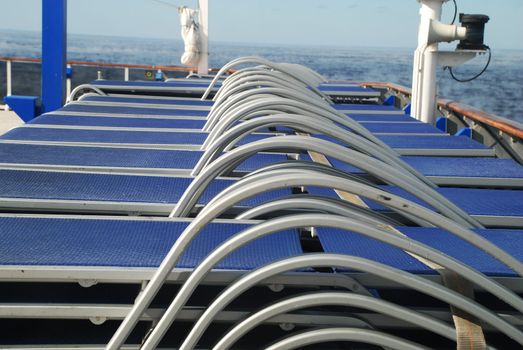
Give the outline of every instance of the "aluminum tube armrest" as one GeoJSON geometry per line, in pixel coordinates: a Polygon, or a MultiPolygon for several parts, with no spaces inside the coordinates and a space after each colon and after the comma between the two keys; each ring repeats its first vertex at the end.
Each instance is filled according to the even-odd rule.
{"type": "Polygon", "coordinates": [[[70,94],[66,100],[66,104],[75,100],[78,93],[83,90],[90,90],[95,92],[100,95],[105,96],[107,95],[102,90],[97,87],[90,84],[81,84],[73,89],[70,94]]]}
{"type": "MultiPolygon", "coordinates": [[[[378,189],[383,189],[378,186],[370,182],[366,179],[353,174],[342,171],[320,163],[301,161],[289,161],[272,164],[245,175],[242,180],[246,185],[249,179],[255,180],[254,178],[258,179],[260,175],[264,174],[265,177],[269,177],[277,173],[285,173],[294,169],[308,171],[313,170],[320,173],[347,179],[353,181],[378,189]]],[[[435,226],[426,221],[411,215],[407,211],[396,209],[396,212],[410,221],[417,224],[422,227],[431,227],[435,226]]],[[[377,220],[391,220],[393,219],[383,216],[377,220]]],[[[262,207],[266,205],[270,208],[270,203],[266,203],[258,207],[262,207]]],[[[357,207],[367,211],[367,206],[362,207],[357,206],[357,207]]],[[[342,202],[353,205],[351,203],[344,200],[342,202]]],[[[333,198],[331,197],[321,197],[324,198],[333,198]]],[[[309,193],[305,196],[311,196],[309,193]]],[[[376,212],[371,210],[372,214],[376,212]]],[[[390,223],[394,226],[397,224],[390,223]]],[[[257,207],[252,209],[254,211],[257,207]]]]}
{"type": "Polygon", "coordinates": [[[349,202],[340,199],[310,195],[306,194],[302,194],[281,198],[281,199],[265,203],[250,209],[237,216],[236,219],[241,220],[250,220],[260,216],[279,211],[299,210],[306,209],[312,211],[344,216],[374,225],[388,225],[399,226],[399,223],[367,208],[360,207],[349,202]]]}
{"type": "Polygon", "coordinates": [[[313,99],[318,97],[305,86],[299,82],[297,85],[269,74],[259,74],[245,76],[231,83],[226,86],[222,86],[214,100],[216,104],[219,104],[226,100],[228,97],[233,95],[246,88],[258,87],[262,86],[269,87],[269,86],[276,87],[286,88],[309,95],[313,99]]]}
{"type": "Polygon", "coordinates": [[[218,106],[213,106],[208,116],[209,121],[213,124],[212,120],[219,120],[224,113],[233,105],[239,102],[243,102],[248,97],[262,95],[272,95],[291,99],[321,108],[329,108],[333,110],[331,107],[322,100],[313,99],[308,95],[302,92],[294,90],[294,91],[276,87],[262,87],[260,88],[247,90],[237,93],[229,98],[222,104],[218,106]]]}
{"type": "MultiPolygon", "coordinates": [[[[243,100],[234,101],[227,103],[231,107],[236,103],[246,104],[244,106],[249,108],[242,109],[243,112],[249,111],[249,112],[260,106],[269,107],[274,110],[274,104],[282,104],[289,105],[300,108],[306,111],[306,113],[314,117],[316,114],[321,115],[333,120],[342,125],[346,126],[351,129],[356,133],[385,148],[390,148],[386,144],[374,135],[362,125],[349,117],[332,108],[316,104],[312,105],[307,101],[299,101],[287,98],[273,96],[274,99],[266,100],[265,94],[261,94],[260,99],[263,101],[260,105],[256,104],[257,99],[250,100],[250,102],[243,100]]],[[[205,131],[211,131],[219,121],[209,116],[209,119],[204,128],[205,131]]],[[[234,115],[241,114],[236,112],[234,115]]],[[[249,98],[257,95],[251,95],[249,98]]]]}
{"type": "Polygon", "coordinates": [[[373,330],[366,330],[354,328],[343,328],[326,328],[299,333],[288,337],[273,344],[264,350],[291,350],[307,346],[321,343],[337,341],[346,342],[360,342],[380,346],[386,349],[401,350],[428,350],[429,348],[402,338],[373,330]]]}
{"type": "Polygon", "coordinates": [[[321,91],[316,88],[314,79],[311,79],[310,74],[308,77],[303,75],[303,72],[300,74],[292,70],[290,71],[284,67],[265,59],[259,57],[251,56],[241,57],[231,61],[223,66],[217,73],[215,77],[212,81],[207,89],[202,96],[202,100],[206,99],[216,83],[219,80],[220,76],[228,70],[237,65],[251,63],[260,64],[264,65],[288,75],[300,81],[309,86],[316,94],[322,98],[328,98],[321,91]]]}
{"type": "MultiPolygon", "coordinates": [[[[108,345],[108,349],[117,349],[125,340],[142,314],[148,306],[187,246],[193,238],[207,223],[225,210],[231,205],[257,193],[281,187],[305,185],[336,188],[340,190],[353,192],[361,196],[367,197],[392,208],[408,208],[413,214],[424,218],[438,226],[444,225],[446,230],[457,235],[506,263],[521,275],[523,271],[522,264],[505,252],[469,230],[451,221],[416,204],[364,185],[350,181],[320,174],[316,177],[311,178],[310,175],[300,176],[296,173],[289,176],[276,176],[270,180],[265,179],[254,189],[233,194],[221,199],[217,205],[205,207],[174,244],[152,279],[138,298],[134,307],[124,320],[108,345]]],[[[509,291],[505,290],[500,286],[487,279],[486,283],[502,294],[502,298],[519,309],[523,309],[519,298],[509,291]]],[[[510,329],[503,326],[503,331],[510,329]]]]}
{"type": "MultiPolygon", "coordinates": [[[[494,292],[511,293],[488,278],[460,262],[441,253],[433,248],[383,229],[347,218],[334,215],[318,214],[303,214],[268,220],[246,229],[229,239],[218,247],[201,262],[178,292],[173,301],[145,344],[145,349],[153,349],[164,333],[168,329],[195,289],[216,264],[234,251],[253,240],[294,227],[307,227],[317,225],[323,227],[331,227],[358,233],[375,239],[420,256],[427,257],[432,261],[494,292]]],[[[197,324],[180,348],[186,350],[192,348],[197,340],[197,336],[202,334],[218,312],[232,301],[241,293],[253,286],[253,279],[257,283],[261,280],[255,277],[260,271],[256,270],[226,289],[204,313],[197,324]],[[249,281],[249,275],[252,275],[250,283],[241,283],[245,280],[249,281]]],[[[490,320],[495,323],[496,315],[472,302],[470,303],[463,302],[466,310],[470,309],[471,313],[490,320]]],[[[523,342],[523,332],[517,331],[512,334],[523,342]]],[[[512,294],[516,303],[523,303],[516,295],[512,294]]],[[[506,322],[511,331],[518,330],[506,322]]],[[[455,291],[453,295],[460,295],[455,291]]]]}
{"type": "Polygon", "coordinates": [[[255,66],[243,68],[237,70],[231,74],[222,81],[220,89],[217,92],[213,97],[213,101],[214,100],[216,99],[218,94],[220,93],[221,87],[225,87],[229,85],[237,79],[243,76],[256,73],[262,71],[269,70],[270,68],[266,66],[260,65],[256,66],[255,66]]]}
{"type": "Polygon", "coordinates": [[[213,350],[224,350],[229,349],[243,336],[249,331],[271,318],[281,314],[297,310],[320,306],[330,305],[361,308],[368,309],[381,314],[385,314],[411,323],[440,335],[452,341],[456,341],[456,334],[454,329],[447,324],[432,317],[416,312],[404,307],[379,299],[350,293],[328,292],[316,292],[289,298],[270,305],[255,313],[239,323],[226,333],[213,348],[213,350]]]}
{"type": "Polygon", "coordinates": [[[280,162],[268,165],[259,169],[253,171],[243,176],[242,180],[264,172],[281,169],[296,169],[315,170],[322,173],[330,175],[349,179],[350,180],[362,183],[368,186],[373,187],[379,189],[380,187],[367,179],[357,174],[349,173],[339,169],[334,168],[328,165],[316,162],[305,161],[301,160],[290,160],[288,161],[280,162]]]}
{"type": "Polygon", "coordinates": [[[486,239],[467,228],[435,212],[413,202],[380,189],[344,178],[321,173],[317,171],[297,169],[293,172],[283,173],[274,172],[278,175],[270,176],[269,172],[260,174],[265,175],[253,183],[252,179],[242,179],[228,187],[219,194],[200,211],[199,216],[203,217],[212,213],[222,213],[225,209],[220,207],[224,201],[231,206],[254,195],[282,187],[314,186],[335,189],[352,193],[361,197],[365,197],[393,210],[397,210],[401,212],[406,212],[448,232],[453,234],[492,256],[509,267],[519,275],[523,277],[523,263],[486,239]],[[248,186],[244,186],[244,182],[248,182],[248,186]]]}
{"type": "Polygon", "coordinates": [[[302,86],[306,89],[306,85],[302,82],[280,72],[267,69],[263,67],[255,68],[257,67],[251,67],[240,70],[236,72],[225,80],[219,90],[215,95],[213,99],[215,101],[221,97],[225,90],[229,88],[232,85],[236,84],[236,82],[246,77],[256,75],[260,75],[274,78],[285,82],[294,86],[302,86]]]}
{"type": "MultiPolygon", "coordinates": [[[[208,147],[199,162],[193,170],[191,175],[197,175],[203,167],[215,159],[223,150],[228,150],[237,143],[238,140],[259,129],[268,127],[281,125],[301,130],[311,130],[315,133],[320,133],[332,137],[361,152],[372,156],[392,166],[404,171],[423,182],[429,181],[420,173],[411,166],[404,162],[394,153],[387,149],[380,148],[379,146],[358,135],[350,133],[327,120],[319,123],[317,119],[302,115],[286,114],[277,114],[279,115],[266,116],[247,121],[228,130],[220,132],[220,137],[212,142],[208,147]]],[[[209,134],[208,138],[213,137],[209,134]]]]}
{"type": "Polygon", "coordinates": [[[327,141],[301,136],[278,136],[260,140],[244,145],[224,154],[206,167],[194,180],[185,191],[173,212],[175,216],[187,215],[199,197],[194,194],[202,191],[212,179],[218,176],[229,166],[258,152],[284,148],[300,150],[306,150],[318,152],[355,166],[382,179],[386,182],[403,188],[451,218],[469,226],[473,223],[480,226],[463,211],[440,194],[418,181],[413,181],[413,177],[407,176],[388,165],[376,159],[327,141]]]}
{"type": "MultiPolygon", "coordinates": [[[[228,130],[219,133],[220,137],[214,141],[207,147],[206,151],[192,172],[193,175],[197,175],[205,165],[209,163],[219,155],[223,151],[227,151],[235,145],[239,139],[261,128],[281,125],[294,128],[298,130],[311,130],[315,133],[321,133],[332,137],[363,153],[368,154],[392,166],[405,171],[423,182],[432,184],[429,180],[411,166],[404,162],[394,153],[387,149],[383,149],[359,135],[351,134],[331,123],[328,120],[323,123],[318,123],[317,119],[302,115],[280,114],[278,115],[266,116],[247,121],[228,130]]],[[[212,137],[211,133],[208,138],[212,137]]]]}
{"type": "Polygon", "coordinates": [[[291,63],[280,63],[280,66],[293,67],[297,69],[312,75],[316,77],[318,85],[319,84],[324,83],[328,80],[325,77],[316,71],[307,66],[299,64],[291,63]]]}

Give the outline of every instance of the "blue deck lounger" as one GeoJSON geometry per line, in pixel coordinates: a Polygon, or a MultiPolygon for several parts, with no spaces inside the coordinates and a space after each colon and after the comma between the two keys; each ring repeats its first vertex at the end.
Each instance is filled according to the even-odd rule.
{"type": "MultiPolygon", "coordinates": [[[[208,82],[199,82],[195,80],[165,82],[163,81],[133,81],[99,80],[95,80],[90,83],[90,85],[94,86],[105,92],[125,92],[140,93],[144,94],[148,93],[161,94],[183,94],[201,96],[207,88],[209,84],[208,82]]],[[[213,88],[213,92],[217,91],[221,85],[219,81],[213,88]]]]}
{"type": "MultiPolygon", "coordinates": [[[[5,134],[0,136],[0,140],[11,140],[41,142],[95,144],[152,145],[163,148],[167,147],[172,148],[187,146],[194,148],[203,144],[208,135],[207,133],[199,132],[182,132],[140,131],[104,130],[76,129],[40,128],[33,128],[21,127],[12,130],[5,134]]],[[[267,137],[267,135],[257,134],[251,134],[240,140],[239,144],[243,144],[267,137]]]]}
{"type": "Polygon", "coordinates": [[[405,114],[384,114],[380,113],[372,114],[364,114],[356,112],[345,113],[353,119],[361,123],[378,122],[386,122],[391,124],[401,122],[405,123],[406,122],[418,122],[417,120],[405,114]]]}
{"type": "MultiPolygon", "coordinates": [[[[199,88],[204,87],[206,88],[209,84],[208,82],[199,82],[196,80],[188,80],[190,79],[184,81],[180,80],[170,82],[158,81],[133,81],[111,80],[95,80],[90,83],[91,85],[103,87],[128,87],[148,87],[165,88],[188,87],[195,87],[199,88]]],[[[217,82],[214,86],[218,88],[221,87],[221,83],[217,82]]]]}
{"type": "MultiPolygon", "coordinates": [[[[355,233],[334,229],[318,228],[317,233],[325,252],[355,255],[377,261],[402,270],[417,274],[436,274],[436,271],[429,268],[410,255],[399,249],[355,233]]],[[[419,241],[437,249],[459,260],[481,272],[489,276],[516,277],[515,273],[504,265],[474,246],[442,230],[434,228],[406,227],[398,227],[397,229],[411,238],[419,241]]],[[[475,232],[491,241],[518,259],[523,259],[523,230],[487,229],[476,229],[475,232]]]]}
{"type": "MultiPolygon", "coordinates": [[[[90,104],[84,104],[80,103],[73,103],[66,105],[61,109],[62,111],[79,112],[106,113],[114,113],[123,114],[127,113],[149,115],[170,115],[193,116],[205,116],[209,113],[207,109],[183,109],[181,104],[179,108],[174,104],[170,109],[168,105],[163,108],[147,108],[147,106],[139,107],[102,105],[90,104]]],[[[396,109],[395,107],[387,105],[369,104],[334,104],[333,107],[343,113],[352,114],[371,114],[400,115],[405,116],[404,111],[396,109]]]]}
{"type": "MultiPolygon", "coordinates": [[[[205,120],[197,119],[172,119],[150,118],[142,118],[104,117],[102,118],[94,116],[77,116],[53,114],[46,114],[32,120],[29,124],[42,125],[58,125],[81,126],[119,127],[160,128],[202,129],[205,124],[205,120]]],[[[405,123],[393,123],[381,122],[379,123],[369,123],[363,124],[368,130],[374,133],[398,133],[402,134],[407,133],[438,134],[443,134],[442,131],[430,125],[421,122],[405,123]]]]}
{"type": "MultiPolygon", "coordinates": [[[[478,142],[465,137],[442,135],[430,135],[405,134],[403,135],[378,135],[378,138],[402,155],[406,155],[451,156],[460,156],[464,157],[471,156],[477,157],[484,156],[490,157],[495,155],[495,151],[478,142]]],[[[331,137],[323,135],[315,135],[316,137],[339,144],[344,144],[331,137]]]]}
{"type": "MultiPolygon", "coordinates": [[[[378,113],[374,114],[351,113],[345,113],[356,121],[367,124],[379,122],[385,122],[390,124],[410,122],[411,123],[422,123],[417,120],[405,114],[382,114],[378,113]]],[[[143,118],[144,116],[140,114],[131,114],[133,115],[119,114],[95,113],[87,111],[82,115],[81,112],[74,112],[72,113],[68,111],[59,110],[47,114],[50,115],[75,116],[80,115],[80,116],[103,117],[131,117],[136,118],[140,117],[143,118]]],[[[172,115],[144,115],[148,118],[163,118],[167,119],[171,118],[182,119],[204,119],[206,117],[189,115],[188,116],[172,115]]]]}
{"type": "Polygon", "coordinates": [[[210,108],[215,102],[208,100],[203,101],[197,98],[164,98],[142,97],[133,95],[125,96],[116,96],[112,95],[106,96],[99,96],[89,95],[84,97],[81,97],[80,101],[105,102],[131,103],[152,104],[178,105],[187,106],[205,106],[210,108]]]}
{"type": "Polygon", "coordinates": [[[318,89],[322,92],[331,96],[339,96],[362,97],[370,98],[374,97],[378,97],[382,94],[380,92],[373,89],[351,84],[333,84],[326,83],[318,85],[318,89]]]}
{"type": "MultiPolygon", "coordinates": [[[[187,146],[194,149],[203,144],[209,133],[204,132],[172,131],[140,131],[118,130],[105,130],[57,128],[40,128],[18,127],[1,136],[0,140],[64,143],[105,144],[144,145],[148,147],[152,145],[163,148],[178,148],[187,146]]],[[[405,134],[407,135],[378,135],[380,139],[403,155],[430,155],[453,156],[494,156],[494,151],[476,142],[463,137],[443,136],[422,136],[405,134]]],[[[273,136],[268,134],[251,134],[241,139],[239,145],[273,136]]],[[[322,139],[333,140],[328,137],[320,135],[322,139]]]]}
{"type": "MultiPolygon", "coordinates": [[[[146,91],[151,92],[166,92],[164,91],[185,93],[190,92],[196,92],[203,93],[209,85],[209,81],[199,82],[196,80],[188,80],[186,81],[180,80],[164,82],[162,81],[125,81],[103,80],[96,80],[89,83],[105,91],[127,91],[142,92],[146,91]]],[[[320,84],[319,90],[329,95],[342,96],[367,97],[379,97],[380,93],[375,90],[351,84],[330,84],[320,84]]],[[[221,83],[217,82],[213,87],[213,91],[217,91],[221,87],[221,83]]]]}
{"type": "Polygon", "coordinates": [[[396,107],[390,105],[368,104],[334,104],[333,107],[339,111],[350,114],[349,111],[353,113],[366,114],[370,113],[381,114],[392,114],[405,115],[405,112],[396,108],[396,107]]]}
{"type": "MultiPolygon", "coordinates": [[[[23,164],[28,165],[45,165],[83,168],[94,167],[105,167],[116,170],[131,169],[142,169],[142,173],[149,173],[162,172],[166,174],[173,173],[177,170],[189,171],[193,169],[202,155],[201,151],[178,150],[138,149],[101,147],[58,146],[54,145],[16,144],[0,143],[0,164],[7,165],[23,164]]],[[[235,170],[244,173],[253,171],[267,165],[288,160],[284,154],[258,154],[250,157],[240,164],[235,170]]]]}
{"type": "MultiPolygon", "coordinates": [[[[404,156],[401,158],[436,183],[440,185],[469,186],[523,187],[523,167],[511,159],[504,159],[484,157],[438,157],[404,156]]],[[[346,164],[333,158],[327,158],[334,168],[357,174],[363,174],[363,171],[355,167],[346,164]]],[[[306,154],[302,154],[301,159],[310,161],[310,157],[306,154]]]]}
{"type": "Polygon", "coordinates": [[[138,107],[114,106],[86,105],[78,104],[69,104],[61,108],[59,112],[70,112],[93,113],[115,114],[126,115],[132,115],[163,116],[193,116],[206,117],[209,112],[208,110],[188,109],[178,108],[180,109],[169,109],[138,107]]]}
{"type": "MultiPolygon", "coordinates": [[[[169,249],[190,222],[173,220],[167,221],[100,219],[94,220],[75,218],[62,219],[58,218],[12,217],[1,217],[2,236],[0,238],[0,266],[24,266],[30,267],[46,266],[67,267],[65,266],[90,267],[152,268],[159,266],[169,249]]],[[[292,229],[261,238],[243,247],[226,258],[216,266],[217,269],[238,270],[250,270],[279,259],[302,254],[298,233],[292,229]]],[[[184,253],[176,267],[180,268],[193,268],[220,244],[233,235],[252,225],[228,222],[230,223],[212,223],[206,226],[184,253]]]]}
{"type": "MultiPolygon", "coordinates": [[[[523,227],[523,190],[488,189],[441,187],[436,190],[466,212],[473,216],[483,224],[489,226],[517,227],[519,226],[523,227]]],[[[384,190],[401,196],[407,199],[427,207],[427,205],[409,193],[395,186],[379,186],[384,190]]],[[[333,189],[314,187],[307,187],[306,190],[310,195],[339,198],[338,194],[333,189]]],[[[369,208],[385,213],[390,213],[392,210],[366,198],[361,198],[369,208]]]]}
{"type": "Polygon", "coordinates": [[[84,116],[77,116],[53,114],[46,114],[32,120],[29,124],[42,125],[58,125],[81,126],[121,127],[129,128],[133,127],[140,128],[171,128],[190,129],[201,130],[205,124],[206,121],[201,119],[172,119],[150,118],[116,117],[104,117],[90,116],[87,114],[84,116]]]}
{"type": "MultiPolygon", "coordinates": [[[[12,170],[0,169],[0,205],[3,209],[14,208],[20,208],[42,210],[74,211],[81,212],[91,211],[100,212],[121,212],[144,213],[158,215],[167,215],[173,208],[193,179],[186,177],[171,177],[103,174],[93,173],[55,172],[12,170]]],[[[282,189],[264,193],[248,199],[237,205],[241,207],[250,207],[258,205],[272,199],[292,194],[290,189],[282,189]]],[[[215,179],[207,188],[198,202],[198,205],[205,205],[221,191],[232,184],[235,180],[215,179]]]]}
{"type": "MultiPolygon", "coordinates": [[[[0,169],[0,204],[4,209],[21,207],[41,209],[47,207],[62,211],[66,210],[121,212],[138,212],[165,215],[170,212],[192,180],[190,177],[169,177],[134,175],[119,175],[75,172],[37,171],[0,169]]],[[[470,214],[476,216],[481,216],[481,221],[504,226],[518,224],[523,226],[523,191],[509,190],[490,190],[459,188],[441,188],[437,190],[470,214]]],[[[292,194],[289,188],[264,193],[240,203],[239,207],[251,207],[292,194]]],[[[214,179],[197,204],[204,205],[225,188],[233,184],[235,180],[223,179],[214,179]]],[[[333,190],[318,188],[307,188],[312,195],[338,196],[333,190]]],[[[406,198],[416,200],[394,186],[384,186],[383,189],[398,193],[405,194],[406,198]]],[[[383,210],[384,208],[370,201],[365,200],[372,209],[383,210]]]]}
{"type": "MultiPolygon", "coordinates": [[[[17,164],[64,166],[69,165],[83,167],[91,166],[141,168],[145,172],[150,173],[153,168],[180,169],[191,170],[201,155],[201,151],[148,149],[130,149],[113,147],[84,147],[72,146],[0,143],[1,161],[4,165],[17,164]]],[[[518,187],[523,187],[523,167],[512,160],[482,157],[474,158],[448,157],[428,157],[406,156],[402,158],[415,168],[438,184],[447,185],[518,187]]],[[[237,171],[245,172],[255,170],[263,166],[286,160],[286,156],[279,154],[258,154],[248,159],[244,164],[237,167],[237,171]]],[[[332,165],[337,168],[349,172],[359,174],[363,173],[360,169],[350,166],[335,159],[328,158],[332,165]]],[[[310,161],[310,157],[306,154],[302,154],[301,159],[310,161]]]]}

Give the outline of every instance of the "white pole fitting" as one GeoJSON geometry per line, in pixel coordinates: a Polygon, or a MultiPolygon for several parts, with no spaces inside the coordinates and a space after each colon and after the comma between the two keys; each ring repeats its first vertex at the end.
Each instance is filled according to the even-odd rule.
{"type": "Polygon", "coordinates": [[[432,21],[439,21],[441,17],[442,5],[448,0],[419,0],[421,5],[420,14],[420,23],[418,35],[418,45],[414,57],[412,87],[411,112],[411,116],[419,120],[429,123],[434,124],[436,113],[436,77],[437,59],[438,43],[429,43],[429,34],[432,21]]]}
{"type": "Polygon", "coordinates": [[[440,22],[436,20],[431,20],[430,22],[427,42],[430,44],[441,42],[450,42],[456,40],[461,40],[466,38],[467,31],[465,27],[454,25],[445,24],[440,22]]]}
{"type": "Polygon", "coordinates": [[[199,0],[199,14],[200,36],[200,58],[198,64],[198,75],[208,75],[209,63],[209,7],[208,0],[199,0]]]}
{"type": "Polygon", "coordinates": [[[12,95],[12,62],[9,60],[7,60],[6,63],[6,81],[7,85],[6,90],[6,95],[8,96],[12,95]]]}

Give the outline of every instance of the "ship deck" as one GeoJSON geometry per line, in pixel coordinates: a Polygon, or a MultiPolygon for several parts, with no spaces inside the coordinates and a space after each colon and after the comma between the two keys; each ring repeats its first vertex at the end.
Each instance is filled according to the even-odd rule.
{"type": "MultiPolygon", "coordinates": [[[[205,223],[165,277],[164,284],[128,338],[129,347],[138,347],[152,323],[158,321],[173,297],[210,253],[228,252],[212,264],[197,283],[160,346],[176,349],[206,309],[224,289],[234,287],[243,278],[253,278],[251,286],[236,293],[235,299],[221,305],[209,328],[198,337],[198,348],[211,348],[235,325],[265,307],[297,296],[332,294],[358,295],[379,306],[375,309],[340,303],[310,304],[302,310],[289,309],[266,319],[238,341],[240,348],[256,348],[286,336],[320,326],[370,329],[432,347],[453,348],[452,321],[454,307],[465,309],[479,319],[488,344],[498,348],[516,347],[523,337],[522,295],[523,280],[517,268],[523,261],[523,165],[473,138],[420,122],[387,100],[382,90],[346,83],[321,83],[318,90],[339,102],[325,108],[333,122],[345,117],[333,134],[290,119],[247,128],[227,140],[207,127],[217,109],[212,99],[200,100],[210,81],[152,82],[95,81],[90,84],[104,94],[90,92],[58,109],[0,135],[0,318],[1,348],[28,349],[36,343],[44,348],[103,347],[132,308],[138,292],[150,281],[170,250],[198,219],[205,223]],[[461,294],[446,283],[441,269],[454,272],[473,292],[461,294]],[[455,206],[478,225],[469,227],[444,210],[455,206]],[[230,143],[208,155],[210,137],[230,143]],[[248,231],[254,236],[229,249],[222,247],[248,231]],[[436,185],[432,188],[422,187],[417,175],[436,185]],[[223,200],[236,187],[239,200],[223,200]],[[270,188],[271,176],[288,179],[270,188]],[[375,146],[390,153],[374,156],[375,146]],[[187,198],[187,190],[196,182],[195,193],[187,198]],[[392,303],[397,307],[388,313],[384,305],[392,303]],[[232,161],[219,167],[218,160],[228,158],[232,161]],[[496,254],[485,241],[503,250],[496,254]],[[403,179],[412,180],[418,187],[405,185],[403,179]],[[400,169],[411,169],[409,175],[396,173],[400,169]],[[383,162],[384,173],[373,169],[383,162]],[[187,210],[169,216],[185,205],[187,210]],[[307,164],[315,164],[316,168],[306,171],[307,164]],[[225,207],[213,210],[219,201],[225,207]]],[[[226,130],[238,130],[257,118],[232,119],[226,130]]],[[[265,107],[260,115],[273,115],[272,107],[265,107]]],[[[283,104],[281,94],[273,105],[283,104]]],[[[210,91],[217,94],[222,83],[210,91]]]]}

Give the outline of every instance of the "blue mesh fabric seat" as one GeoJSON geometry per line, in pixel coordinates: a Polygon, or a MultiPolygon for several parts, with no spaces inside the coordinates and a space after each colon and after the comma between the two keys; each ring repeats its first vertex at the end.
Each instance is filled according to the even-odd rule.
{"type": "Polygon", "coordinates": [[[132,95],[128,96],[92,96],[88,96],[82,97],[81,101],[106,102],[134,103],[149,104],[181,105],[186,106],[205,106],[210,107],[213,105],[213,101],[209,101],[207,100],[203,101],[197,98],[162,98],[153,98],[141,97],[132,95]]]}
{"type": "MultiPolygon", "coordinates": [[[[206,140],[208,133],[198,131],[192,132],[168,131],[169,132],[155,131],[139,131],[117,130],[64,129],[56,128],[35,128],[19,127],[8,132],[0,137],[0,139],[7,140],[32,141],[91,143],[123,144],[172,145],[201,145],[206,140]]],[[[268,135],[260,134],[252,134],[244,137],[238,144],[242,144],[268,137],[268,135]]]]}
{"type": "Polygon", "coordinates": [[[335,109],[342,110],[348,110],[346,109],[355,110],[375,110],[379,111],[380,110],[382,111],[399,110],[395,107],[390,105],[368,104],[352,104],[346,103],[348,104],[341,103],[343,104],[335,104],[333,105],[335,109]]]}
{"type": "Polygon", "coordinates": [[[128,115],[130,116],[135,115],[162,116],[193,116],[206,117],[209,112],[208,110],[188,109],[178,108],[180,109],[167,109],[139,107],[113,106],[87,105],[77,104],[68,104],[58,111],[67,112],[96,113],[98,113],[128,115]]]}
{"type": "MultiPolygon", "coordinates": [[[[379,122],[396,123],[400,122],[405,123],[405,122],[414,123],[418,122],[417,120],[405,114],[381,114],[377,113],[373,114],[365,114],[354,112],[346,113],[347,115],[356,121],[361,122],[359,123],[379,122]]],[[[367,124],[364,124],[365,127],[367,124]]]]}
{"type": "MultiPolygon", "coordinates": [[[[190,118],[182,119],[148,118],[118,117],[104,117],[84,115],[63,115],[52,113],[54,114],[45,114],[28,122],[28,124],[45,125],[91,126],[107,127],[144,128],[167,128],[190,129],[202,129],[206,121],[202,119],[194,119],[190,118]]],[[[443,134],[442,131],[430,125],[419,122],[407,123],[392,123],[383,122],[379,123],[367,123],[363,125],[370,131],[374,133],[418,133],[443,134]]],[[[278,131],[292,132],[292,129],[279,126],[278,131]]]]}
{"type": "MultiPolygon", "coordinates": [[[[414,135],[379,135],[378,138],[380,139],[392,148],[399,149],[433,150],[437,149],[446,150],[466,150],[487,150],[488,148],[482,144],[464,137],[448,136],[436,136],[414,135]]],[[[336,140],[331,137],[323,135],[315,135],[315,137],[333,142],[339,144],[344,144],[341,142],[336,140]]],[[[386,130],[385,126],[380,130],[386,130]]],[[[390,130],[394,130],[393,126],[390,130]]]]}
{"type": "MultiPolygon", "coordinates": [[[[0,143],[0,163],[9,164],[52,165],[61,166],[91,166],[121,168],[119,167],[134,168],[167,169],[183,169],[188,171],[193,169],[202,155],[202,151],[176,150],[115,148],[105,147],[85,147],[29,144],[16,144],[0,143]]],[[[250,157],[236,167],[236,171],[243,172],[249,172],[270,164],[288,159],[285,155],[277,154],[257,154],[250,157]]]]}
{"type": "Polygon", "coordinates": [[[440,130],[431,125],[419,122],[405,123],[392,123],[385,122],[381,123],[366,123],[362,125],[373,133],[394,133],[407,134],[411,133],[420,134],[445,134],[440,130]]]}
{"type": "MultiPolygon", "coordinates": [[[[508,183],[507,180],[515,180],[514,183],[519,184],[523,179],[523,167],[511,159],[504,159],[484,157],[438,157],[416,156],[403,156],[402,159],[426,176],[439,179],[450,178],[457,183],[461,183],[472,179],[477,183],[486,183],[491,179],[498,179],[497,184],[502,185],[508,183]]],[[[333,158],[328,157],[329,162],[336,168],[351,173],[363,174],[363,171],[355,167],[346,164],[333,158]]],[[[300,158],[310,161],[310,157],[304,153],[300,158]]]]}
{"type": "MultiPolygon", "coordinates": [[[[0,137],[0,139],[11,140],[64,142],[99,143],[149,144],[168,145],[202,145],[209,133],[199,132],[189,132],[171,131],[167,132],[157,131],[100,130],[47,128],[25,128],[21,127],[12,130],[0,137]]],[[[393,148],[399,149],[422,150],[430,151],[437,150],[446,150],[452,154],[452,150],[490,151],[484,145],[461,137],[441,136],[429,136],[379,135],[380,139],[393,148]]],[[[242,144],[273,136],[268,134],[252,134],[243,138],[239,143],[242,144]]],[[[321,139],[325,139],[340,144],[340,142],[324,135],[315,135],[321,139]]]]}
{"type": "Polygon", "coordinates": [[[348,84],[341,84],[323,83],[318,86],[318,89],[325,94],[333,96],[350,96],[359,97],[357,96],[366,97],[380,97],[380,92],[371,88],[363,87],[358,85],[348,84]]]}
{"type": "MultiPolygon", "coordinates": [[[[134,88],[140,87],[149,88],[184,88],[201,88],[205,89],[210,84],[207,82],[199,82],[194,80],[176,81],[169,82],[159,81],[132,81],[110,80],[94,80],[89,84],[102,88],[111,87],[134,88]]],[[[221,85],[220,81],[214,86],[219,88],[221,85]]]]}
{"type": "Polygon", "coordinates": [[[46,114],[30,121],[29,124],[46,125],[88,126],[111,127],[140,128],[169,128],[190,129],[201,130],[205,124],[205,120],[199,119],[173,119],[151,118],[114,117],[101,117],[85,115],[81,116],[75,115],[75,116],[55,114],[46,114]]]}
{"type": "MultiPolygon", "coordinates": [[[[419,274],[434,274],[437,273],[410,255],[399,249],[356,233],[341,230],[326,228],[317,228],[318,236],[325,252],[354,255],[373,260],[409,272],[419,274]]],[[[460,239],[440,229],[434,228],[406,227],[398,227],[397,229],[409,237],[437,249],[490,276],[507,276],[516,277],[515,273],[504,265],[479,249],[460,239]]],[[[519,230],[483,229],[478,229],[474,231],[489,240],[519,259],[523,259],[523,231],[519,230]]]]}
{"type": "MultiPolygon", "coordinates": [[[[480,216],[523,217],[523,191],[519,190],[487,189],[443,187],[442,187],[437,189],[437,191],[471,215],[480,216]]],[[[400,196],[404,198],[427,207],[427,205],[411,194],[400,188],[393,186],[379,186],[384,190],[400,196]]],[[[336,192],[332,189],[315,187],[307,187],[307,192],[313,195],[335,198],[339,198],[336,192]]],[[[368,207],[374,210],[383,211],[391,211],[391,210],[373,201],[362,198],[368,207]]]]}
{"type": "MultiPolygon", "coordinates": [[[[141,267],[148,268],[158,267],[170,248],[190,222],[186,221],[164,221],[101,219],[97,220],[76,218],[66,219],[55,218],[13,217],[1,217],[0,222],[0,266],[76,266],[93,267],[97,266],[131,268],[141,267]]],[[[218,264],[217,269],[240,270],[250,270],[273,261],[302,253],[297,231],[287,230],[258,239],[235,252],[218,264]]],[[[249,227],[249,224],[219,223],[211,223],[205,227],[184,253],[176,267],[183,268],[193,268],[220,244],[235,234],[249,227]]]]}
{"type": "MultiPolygon", "coordinates": [[[[0,198],[6,199],[27,200],[66,201],[63,205],[67,209],[67,201],[74,201],[125,203],[138,204],[142,203],[167,204],[174,206],[192,181],[190,177],[171,177],[101,174],[93,173],[57,172],[13,170],[0,169],[0,198]]],[[[235,180],[217,179],[212,181],[199,200],[198,205],[206,204],[220,192],[232,184],[235,180]]],[[[255,206],[278,197],[290,195],[290,189],[281,189],[260,194],[243,201],[238,205],[250,207],[255,206]]],[[[45,202],[39,206],[45,207],[45,202]]]]}

